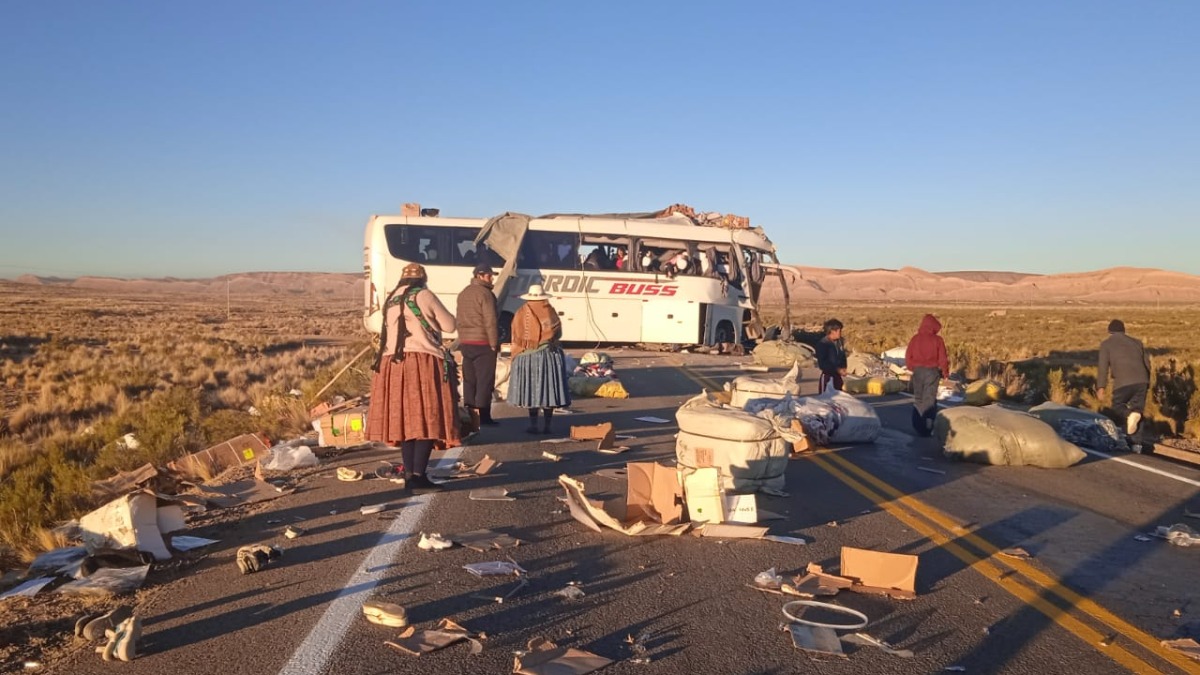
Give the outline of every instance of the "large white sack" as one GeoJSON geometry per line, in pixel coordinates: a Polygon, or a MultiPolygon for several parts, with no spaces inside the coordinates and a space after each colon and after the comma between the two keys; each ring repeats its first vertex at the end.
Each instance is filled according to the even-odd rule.
{"type": "Polygon", "coordinates": [[[723,490],[741,492],[753,492],[765,487],[777,491],[782,491],[786,485],[784,475],[788,462],[788,443],[781,437],[757,441],[740,441],[705,437],[681,431],[677,437],[677,462],[684,476],[703,466],[711,466],[717,469],[723,490]]]}
{"type": "Polygon", "coordinates": [[[767,412],[757,415],[722,405],[714,400],[705,392],[685,402],[676,412],[676,418],[680,430],[701,436],[744,441],[755,441],[772,439],[778,436],[772,423],[773,413],[767,412]]]}
{"type": "Polygon", "coordinates": [[[773,411],[765,410],[757,415],[718,404],[704,393],[686,402],[675,414],[680,428],[676,445],[677,463],[685,476],[701,466],[717,467],[724,490],[753,491],[764,488],[783,491],[789,444],[775,429],[773,411]]]}
{"type": "Polygon", "coordinates": [[[871,443],[878,437],[882,429],[882,424],[873,407],[869,404],[843,392],[830,389],[815,398],[833,407],[839,414],[839,422],[830,439],[834,443],[871,443]]]}
{"type": "Polygon", "coordinates": [[[935,432],[942,443],[946,457],[994,465],[1025,465],[1049,468],[1066,468],[1082,460],[1086,455],[1077,446],[1061,438],[1050,425],[1029,414],[1004,408],[997,404],[983,407],[956,407],[940,411],[935,420],[935,432]]]}
{"type": "Polygon", "coordinates": [[[765,398],[781,399],[789,394],[794,396],[799,395],[801,370],[799,364],[793,364],[790,370],[782,376],[747,375],[736,377],[728,387],[731,394],[731,406],[738,408],[744,408],[747,402],[754,399],[765,398]]]}
{"type": "Polygon", "coordinates": [[[813,367],[816,362],[814,348],[804,343],[777,340],[767,340],[759,343],[752,352],[754,362],[771,367],[789,367],[797,364],[803,367],[813,367]]]}

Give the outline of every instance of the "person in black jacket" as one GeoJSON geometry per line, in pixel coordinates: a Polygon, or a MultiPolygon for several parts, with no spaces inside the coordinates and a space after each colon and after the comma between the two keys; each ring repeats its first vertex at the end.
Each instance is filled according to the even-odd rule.
{"type": "Polygon", "coordinates": [[[1109,337],[1100,344],[1096,394],[1099,399],[1104,399],[1111,369],[1113,382],[1112,407],[1119,414],[1125,417],[1126,431],[1131,436],[1135,434],[1142,418],[1150,381],[1150,360],[1142,342],[1125,334],[1125,326],[1121,320],[1113,319],[1108,326],[1109,337]]]}
{"type": "Polygon", "coordinates": [[[843,325],[838,319],[829,319],[823,326],[824,336],[817,345],[816,350],[817,365],[821,372],[819,380],[819,392],[824,393],[828,387],[841,391],[843,387],[843,379],[847,371],[847,358],[844,343],[842,336],[843,325]]]}

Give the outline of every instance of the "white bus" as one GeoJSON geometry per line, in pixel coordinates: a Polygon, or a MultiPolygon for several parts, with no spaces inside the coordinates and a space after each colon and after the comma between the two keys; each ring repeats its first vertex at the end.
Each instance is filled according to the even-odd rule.
{"type": "MultiPolygon", "coordinates": [[[[474,265],[485,261],[498,271],[494,287],[499,303],[502,341],[507,341],[511,318],[523,301],[518,298],[532,284],[541,282],[563,322],[563,341],[595,343],[662,343],[683,345],[733,343],[761,339],[763,331],[757,304],[762,284],[768,276],[779,276],[787,308],[787,286],[772,243],[759,228],[737,229],[699,224],[687,215],[634,214],[525,216],[509,213],[489,219],[416,216],[371,216],[366,228],[364,254],[365,293],[364,322],[369,332],[380,333],[381,306],[398,281],[403,266],[414,261],[426,266],[429,287],[452,312],[459,292],[470,282],[474,265]]],[[[790,331],[790,317],[785,314],[784,329],[790,331]]]]}

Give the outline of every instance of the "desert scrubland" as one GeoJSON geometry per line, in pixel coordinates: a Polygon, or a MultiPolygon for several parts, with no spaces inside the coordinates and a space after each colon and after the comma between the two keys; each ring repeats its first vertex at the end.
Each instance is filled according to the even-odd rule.
{"type": "MultiPolygon", "coordinates": [[[[315,395],[348,360],[368,344],[352,275],[343,275],[334,291],[313,293],[299,285],[285,293],[250,287],[224,294],[228,284],[170,292],[118,284],[110,289],[0,282],[6,301],[0,307],[0,536],[11,555],[29,555],[56,542],[46,528],[94,507],[89,482],[150,462],[161,463],[250,430],[283,439],[307,430],[307,410],[315,395]]],[[[1200,398],[1193,379],[1200,360],[1200,306],[1146,303],[1118,304],[1025,303],[873,302],[803,298],[792,302],[793,322],[814,331],[829,316],[843,320],[850,349],[874,353],[905,344],[925,312],[935,312],[943,322],[953,370],[967,379],[991,377],[1001,382],[1010,398],[1025,403],[1052,400],[1104,410],[1094,396],[1097,348],[1110,318],[1123,318],[1131,335],[1143,339],[1153,354],[1154,378],[1149,413],[1154,430],[1165,435],[1200,436],[1200,398]]],[[[361,359],[324,396],[363,394],[369,381],[368,359],[361,359]]],[[[783,307],[768,304],[764,316],[778,322],[783,307]]]]}

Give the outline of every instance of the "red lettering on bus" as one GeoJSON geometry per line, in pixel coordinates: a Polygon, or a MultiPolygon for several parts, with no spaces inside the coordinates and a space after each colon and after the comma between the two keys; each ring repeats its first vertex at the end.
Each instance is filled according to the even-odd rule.
{"type": "Polygon", "coordinates": [[[608,291],[609,294],[621,295],[664,296],[676,296],[677,286],[653,284],[623,283],[618,282],[612,284],[608,291]]]}

